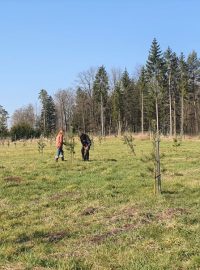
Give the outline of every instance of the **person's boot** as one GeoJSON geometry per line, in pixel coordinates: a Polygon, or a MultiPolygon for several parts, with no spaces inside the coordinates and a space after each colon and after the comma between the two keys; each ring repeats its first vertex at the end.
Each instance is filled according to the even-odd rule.
{"type": "Polygon", "coordinates": [[[55,160],[57,163],[58,161],[58,157],[56,155],[55,160]]]}

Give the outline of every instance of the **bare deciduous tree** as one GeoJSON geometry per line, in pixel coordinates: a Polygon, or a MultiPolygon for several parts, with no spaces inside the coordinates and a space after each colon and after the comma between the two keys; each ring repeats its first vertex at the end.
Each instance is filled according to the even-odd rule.
{"type": "Polygon", "coordinates": [[[118,81],[119,82],[121,80],[122,74],[122,70],[119,68],[113,68],[115,67],[111,68],[110,74],[109,77],[110,90],[113,91],[118,81]]]}
{"type": "Polygon", "coordinates": [[[88,70],[81,72],[78,74],[77,83],[77,88],[79,88],[86,94],[87,98],[87,109],[89,106],[89,123],[90,129],[94,129],[93,128],[95,125],[94,121],[95,117],[94,118],[95,112],[95,106],[93,96],[93,87],[97,70],[97,68],[95,67],[90,67],[88,70]]]}
{"type": "Polygon", "coordinates": [[[58,117],[57,122],[58,127],[64,129],[66,132],[71,125],[73,113],[73,108],[75,103],[75,99],[74,94],[72,89],[63,89],[65,90],[60,89],[56,92],[55,97],[55,101],[57,113],[58,117]]]}
{"type": "Polygon", "coordinates": [[[16,125],[22,123],[26,123],[30,125],[30,126],[34,128],[36,119],[36,117],[33,105],[31,104],[30,104],[26,106],[18,109],[14,111],[13,115],[12,116],[12,125],[16,125]]]}

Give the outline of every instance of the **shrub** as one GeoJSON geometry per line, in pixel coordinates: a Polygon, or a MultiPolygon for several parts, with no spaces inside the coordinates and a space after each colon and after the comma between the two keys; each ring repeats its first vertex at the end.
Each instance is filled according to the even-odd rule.
{"type": "Polygon", "coordinates": [[[12,126],[11,130],[10,131],[11,140],[13,141],[21,139],[28,139],[34,137],[38,137],[40,136],[40,132],[31,127],[29,124],[25,123],[19,123],[19,124],[12,126]]]}

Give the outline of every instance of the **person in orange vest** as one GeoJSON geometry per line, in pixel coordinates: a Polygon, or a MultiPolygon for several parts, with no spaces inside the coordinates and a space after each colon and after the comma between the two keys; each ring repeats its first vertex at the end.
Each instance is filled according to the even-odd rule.
{"type": "Polygon", "coordinates": [[[64,161],[64,157],[63,144],[64,134],[63,136],[63,131],[61,128],[56,137],[56,145],[57,149],[55,159],[57,163],[58,160],[60,156],[61,158],[61,160],[64,161]]]}

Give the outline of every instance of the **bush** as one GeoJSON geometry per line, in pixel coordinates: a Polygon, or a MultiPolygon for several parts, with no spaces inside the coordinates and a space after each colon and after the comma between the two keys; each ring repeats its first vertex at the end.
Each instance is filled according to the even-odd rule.
{"type": "Polygon", "coordinates": [[[19,123],[19,124],[12,126],[11,130],[10,131],[11,140],[13,141],[21,139],[27,139],[35,137],[39,137],[40,135],[40,131],[33,128],[28,124],[26,123],[19,123]]]}

